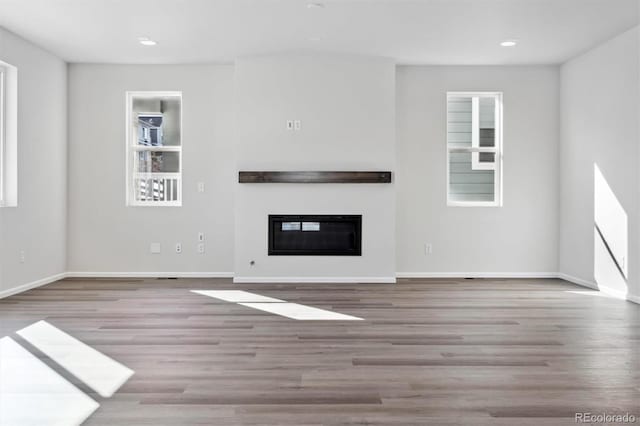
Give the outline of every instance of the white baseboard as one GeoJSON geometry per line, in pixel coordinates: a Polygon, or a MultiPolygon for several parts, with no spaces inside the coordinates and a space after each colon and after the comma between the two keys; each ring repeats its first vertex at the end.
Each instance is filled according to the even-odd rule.
{"type": "Polygon", "coordinates": [[[626,292],[610,288],[603,286],[598,286],[595,282],[586,280],[576,277],[562,273],[558,273],[558,278],[562,279],[571,283],[585,287],[602,292],[602,293],[612,297],[633,302],[633,303],[640,304],[640,297],[630,294],[626,292]]]}
{"type": "Polygon", "coordinates": [[[558,278],[558,272],[399,272],[395,275],[399,278],[511,278],[515,279],[532,278],[558,278]]]}
{"type": "Polygon", "coordinates": [[[614,298],[625,300],[628,300],[628,293],[625,291],[621,291],[619,290],[601,286],[597,289],[604,294],[610,296],[614,298]]]}
{"type": "Polygon", "coordinates": [[[594,281],[590,281],[563,273],[558,273],[556,277],[572,283],[578,285],[592,289],[597,290],[599,290],[598,286],[594,281]]]}
{"type": "Polygon", "coordinates": [[[32,289],[63,279],[66,277],[66,273],[60,273],[47,277],[28,283],[15,287],[6,290],[0,291],[0,299],[14,295],[32,289]]]}
{"type": "Polygon", "coordinates": [[[233,272],[67,272],[65,277],[72,278],[174,278],[231,278],[234,276],[233,272]]]}
{"type": "Polygon", "coordinates": [[[396,277],[246,277],[248,276],[240,277],[237,276],[233,278],[233,283],[396,283],[396,277]]]}

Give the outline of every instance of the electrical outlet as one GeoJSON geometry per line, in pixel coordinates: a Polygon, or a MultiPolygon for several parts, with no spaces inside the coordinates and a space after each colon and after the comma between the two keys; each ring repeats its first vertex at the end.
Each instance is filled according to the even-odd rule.
{"type": "Polygon", "coordinates": [[[200,242],[204,242],[205,240],[205,234],[203,232],[199,232],[198,235],[198,241],[200,242]]]}
{"type": "Polygon", "coordinates": [[[204,254],[205,252],[205,244],[203,243],[199,243],[197,247],[197,252],[200,254],[204,254]]]}
{"type": "Polygon", "coordinates": [[[294,123],[294,129],[297,131],[301,129],[301,121],[299,120],[295,120],[294,123]]]}
{"type": "Polygon", "coordinates": [[[293,120],[287,120],[286,123],[286,129],[290,131],[294,129],[294,124],[293,120]]]}
{"type": "Polygon", "coordinates": [[[176,253],[180,254],[181,252],[182,254],[182,247],[181,243],[176,243],[175,249],[176,253]]]}
{"type": "Polygon", "coordinates": [[[432,244],[430,243],[425,243],[424,246],[424,251],[425,255],[429,255],[432,254],[432,244]]]}
{"type": "Polygon", "coordinates": [[[19,262],[23,264],[24,263],[26,262],[26,252],[23,250],[22,249],[19,253],[19,262]]]}
{"type": "Polygon", "coordinates": [[[203,182],[198,182],[197,185],[197,192],[202,193],[206,192],[205,191],[205,183],[203,182]]]}
{"type": "Polygon", "coordinates": [[[150,253],[154,254],[158,254],[161,253],[161,244],[159,243],[151,243],[150,246],[150,253]]]}

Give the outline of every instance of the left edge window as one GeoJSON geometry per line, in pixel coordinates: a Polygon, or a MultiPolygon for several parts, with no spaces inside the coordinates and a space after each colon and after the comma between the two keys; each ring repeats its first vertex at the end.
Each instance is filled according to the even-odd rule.
{"type": "Polygon", "coordinates": [[[0,61],[0,207],[16,207],[18,202],[17,197],[17,169],[18,165],[17,158],[17,116],[18,112],[17,107],[17,68],[7,63],[0,61]]]}

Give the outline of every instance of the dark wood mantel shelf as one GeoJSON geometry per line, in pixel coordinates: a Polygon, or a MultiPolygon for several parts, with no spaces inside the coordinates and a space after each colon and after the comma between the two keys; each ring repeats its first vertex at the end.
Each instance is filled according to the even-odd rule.
{"type": "Polygon", "coordinates": [[[391,171],[239,171],[239,183],[391,183],[391,171]]]}

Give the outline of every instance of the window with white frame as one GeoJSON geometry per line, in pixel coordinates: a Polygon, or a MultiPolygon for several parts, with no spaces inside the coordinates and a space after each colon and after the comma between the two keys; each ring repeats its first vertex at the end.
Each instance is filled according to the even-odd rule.
{"type": "Polygon", "coordinates": [[[0,61],[0,206],[5,207],[12,207],[17,206],[17,95],[17,68],[9,64],[0,61]]]}
{"type": "Polygon", "coordinates": [[[182,144],[181,140],[182,98],[181,92],[127,92],[127,204],[131,206],[182,206],[182,144]]]}
{"type": "Polygon", "coordinates": [[[502,92],[448,92],[447,97],[447,200],[449,206],[502,206],[502,92]]]}
{"type": "Polygon", "coordinates": [[[6,105],[6,76],[7,72],[4,66],[0,65],[0,206],[4,206],[5,202],[4,190],[5,184],[4,171],[5,173],[5,143],[6,111],[5,113],[6,105]]]}

